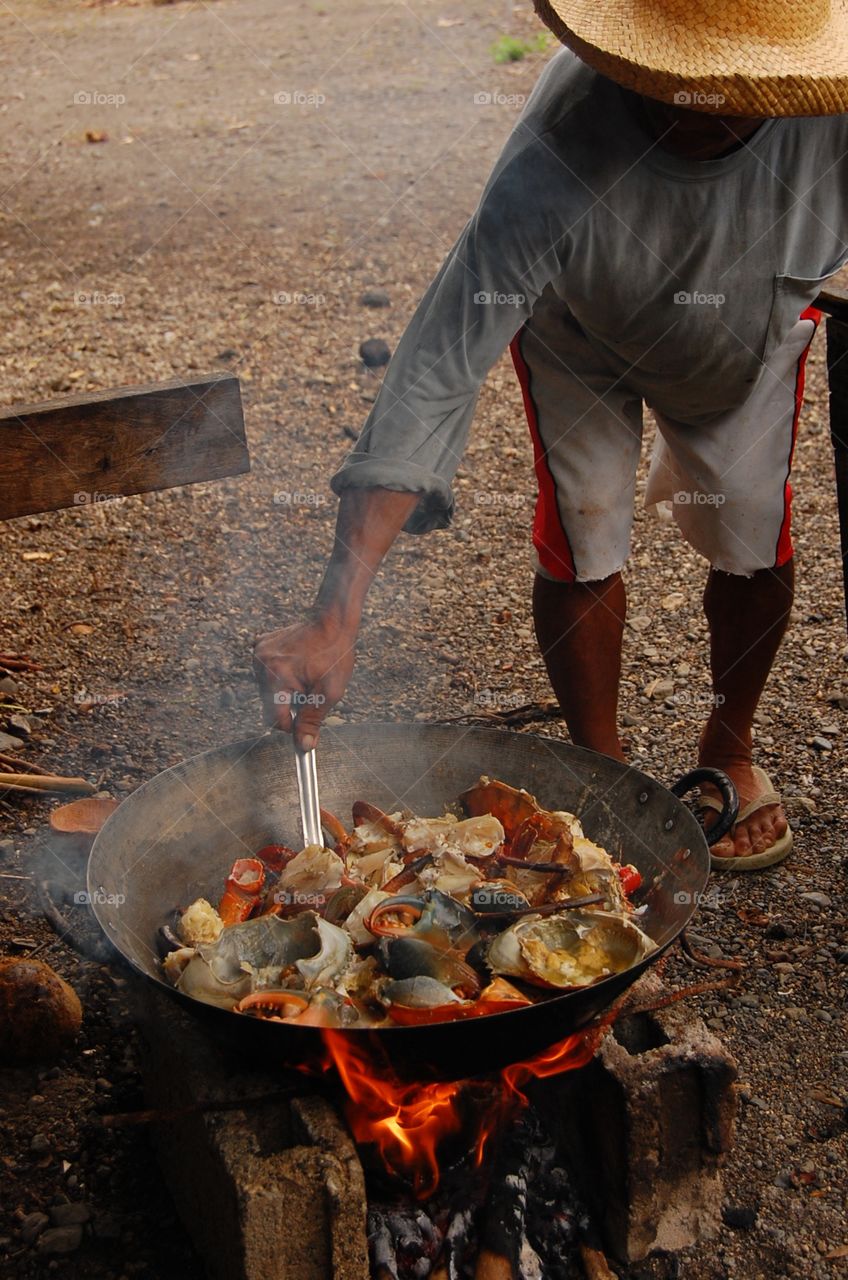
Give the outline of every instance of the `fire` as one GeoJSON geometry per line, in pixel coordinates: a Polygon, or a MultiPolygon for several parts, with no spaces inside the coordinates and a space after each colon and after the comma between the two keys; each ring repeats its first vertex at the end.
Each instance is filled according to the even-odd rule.
{"type": "Polygon", "coordinates": [[[343,1032],[325,1031],[323,1037],[330,1064],[335,1068],[347,1094],[346,1116],[356,1142],[375,1145],[388,1171],[411,1181],[419,1198],[430,1197],[439,1183],[439,1150],[445,1139],[473,1125],[470,1141],[477,1167],[482,1165],[489,1142],[507,1120],[529,1102],[522,1087],[531,1081],[583,1066],[592,1058],[604,1028],[598,1026],[571,1036],[530,1059],[508,1067],[496,1075],[481,1080],[426,1083],[401,1082],[343,1032]]]}

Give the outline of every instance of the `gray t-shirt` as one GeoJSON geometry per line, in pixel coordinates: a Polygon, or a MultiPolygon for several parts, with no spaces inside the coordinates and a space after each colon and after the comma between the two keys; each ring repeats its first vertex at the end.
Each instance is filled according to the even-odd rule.
{"type": "Polygon", "coordinates": [[[420,492],[423,498],[405,527],[414,533],[448,525],[453,507],[451,483],[466,444],[479,390],[486,374],[542,299],[580,327],[633,392],[672,420],[697,426],[745,402],[770,355],[826,280],[848,260],[848,221],[843,193],[848,189],[848,116],[767,120],[744,146],[714,161],[688,161],[663,150],[641,125],[627,94],[564,49],[548,63],[494,167],[475,211],[427,291],[399,343],[358,441],[330,483],[337,494],[350,485],[420,492]]]}

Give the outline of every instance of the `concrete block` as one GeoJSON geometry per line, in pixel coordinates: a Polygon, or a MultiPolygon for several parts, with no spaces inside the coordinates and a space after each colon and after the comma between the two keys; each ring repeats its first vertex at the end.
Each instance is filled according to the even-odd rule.
{"type": "Polygon", "coordinates": [[[317,1093],[306,1097],[286,1096],[301,1082],[297,1073],[245,1067],[221,1050],[198,1022],[167,997],[146,986],[139,991],[135,1006],[143,1038],[142,1068],[149,1105],[164,1114],[154,1133],[164,1177],[182,1220],[212,1280],[369,1280],[364,1177],[355,1147],[331,1104],[317,1093]]]}
{"type": "MultiPolygon", "coordinates": [[[[546,1082],[543,1102],[569,1151],[585,1198],[609,1254],[625,1263],[639,1261],[655,1250],[675,1251],[714,1235],[719,1228],[722,1199],[721,1166],[732,1141],[736,1104],[736,1066],[718,1040],[684,1002],[655,1012],[622,1016],[605,1037],[594,1060],[583,1069],[546,1082]]],[[[633,990],[629,1007],[650,1003],[665,993],[658,977],[648,974],[633,990]]]]}

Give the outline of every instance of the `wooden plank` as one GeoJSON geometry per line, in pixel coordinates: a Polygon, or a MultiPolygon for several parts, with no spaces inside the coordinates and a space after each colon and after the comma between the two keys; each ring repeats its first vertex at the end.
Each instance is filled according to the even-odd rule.
{"type": "Polygon", "coordinates": [[[829,284],[816,299],[813,305],[827,314],[841,320],[848,321],[848,290],[834,284],[829,284]]]}
{"type": "Polygon", "coordinates": [[[15,406],[0,412],[0,519],[98,502],[119,495],[135,494],[246,473],[250,468],[238,378],[224,373],[70,396],[40,404],[15,406]]]}

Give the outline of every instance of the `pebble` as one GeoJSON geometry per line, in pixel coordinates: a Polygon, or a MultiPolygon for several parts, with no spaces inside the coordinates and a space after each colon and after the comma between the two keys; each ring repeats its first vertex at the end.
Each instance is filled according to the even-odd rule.
{"type": "Polygon", "coordinates": [[[0,677],[0,693],[4,693],[13,697],[17,695],[19,690],[16,681],[9,676],[0,677]]]}
{"type": "Polygon", "coordinates": [[[833,746],[832,742],[827,738],[820,736],[816,736],[811,739],[809,744],[819,751],[831,751],[833,746]]]}
{"type": "Polygon", "coordinates": [[[823,1009],[818,1009],[813,1011],[813,1017],[819,1021],[825,1023],[832,1023],[833,1019],[832,1015],[827,1011],[823,1009]]]}
{"type": "Polygon", "coordinates": [[[646,615],[638,615],[628,620],[628,624],[635,632],[645,632],[651,625],[651,618],[646,615]]]}
{"type": "Polygon", "coordinates": [[[0,731],[0,751],[9,752],[19,751],[23,745],[23,740],[4,732],[0,731]]]}
{"type": "Polygon", "coordinates": [[[22,1242],[27,1245],[31,1245],[50,1223],[46,1214],[36,1211],[26,1215],[21,1222],[20,1227],[22,1242]]]}
{"type": "Polygon", "coordinates": [[[49,1211],[51,1221],[55,1227],[66,1227],[82,1225],[91,1219],[91,1211],[89,1205],[83,1202],[70,1203],[52,1206],[49,1211]]]}
{"type": "Polygon", "coordinates": [[[43,1155],[50,1151],[51,1147],[50,1141],[46,1134],[39,1132],[34,1135],[30,1143],[30,1150],[37,1155],[43,1155]]]}
{"type": "Polygon", "coordinates": [[[61,1254],[74,1252],[80,1246],[82,1239],[82,1225],[72,1225],[61,1227],[52,1227],[44,1231],[38,1238],[36,1248],[38,1252],[48,1254],[61,1254]]]}
{"type": "Polygon", "coordinates": [[[361,296],[359,300],[361,306],[376,308],[387,307],[391,305],[391,301],[389,295],[384,290],[366,290],[361,296]]]}
{"type": "Polygon", "coordinates": [[[388,364],[391,356],[390,350],[386,342],[381,339],[367,339],[360,344],[359,351],[360,357],[367,368],[378,368],[388,364]]]}
{"type": "Polygon", "coordinates": [[[810,891],[799,894],[802,899],[822,908],[826,908],[832,906],[832,899],[826,893],[819,891],[810,891]]]}
{"type": "Polygon", "coordinates": [[[753,1227],[757,1220],[757,1209],[752,1207],[726,1205],[722,1211],[722,1217],[725,1224],[730,1227],[736,1229],[747,1230],[753,1227]]]}
{"type": "Polygon", "coordinates": [[[673,680],[658,678],[649,682],[643,689],[643,693],[650,698],[659,700],[669,697],[674,691],[674,685],[673,680]]]}

